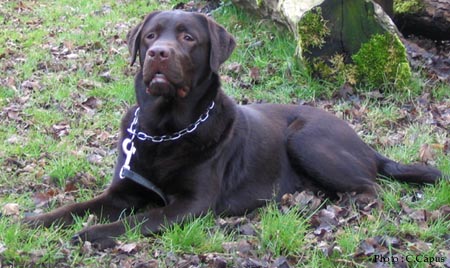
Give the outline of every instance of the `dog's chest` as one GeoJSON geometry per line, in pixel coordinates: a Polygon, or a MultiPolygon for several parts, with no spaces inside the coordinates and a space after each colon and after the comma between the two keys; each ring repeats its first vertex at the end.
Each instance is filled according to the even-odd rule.
{"type": "Polygon", "coordinates": [[[183,170],[187,170],[192,166],[201,158],[200,154],[195,149],[192,145],[181,142],[173,142],[169,143],[164,143],[156,144],[152,143],[148,144],[136,144],[136,151],[134,159],[130,165],[133,170],[157,183],[166,181],[176,174],[180,174],[183,170]]]}

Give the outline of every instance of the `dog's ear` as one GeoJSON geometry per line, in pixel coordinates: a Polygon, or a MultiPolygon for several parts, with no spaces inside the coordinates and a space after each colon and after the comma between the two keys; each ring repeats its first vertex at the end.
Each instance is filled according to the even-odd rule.
{"type": "Polygon", "coordinates": [[[208,27],[210,39],[210,67],[213,72],[218,73],[219,68],[221,64],[227,60],[233,51],[236,45],[235,41],[232,35],[225,30],[222,26],[218,24],[210,18],[206,17],[208,22],[208,27]]]}
{"type": "Polygon", "coordinates": [[[135,63],[138,51],[139,51],[140,47],[140,42],[141,32],[143,27],[148,20],[155,15],[161,12],[157,11],[156,11],[147,15],[143,20],[143,21],[136,26],[127,33],[127,42],[129,50],[131,57],[131,66],[135,63]]]}

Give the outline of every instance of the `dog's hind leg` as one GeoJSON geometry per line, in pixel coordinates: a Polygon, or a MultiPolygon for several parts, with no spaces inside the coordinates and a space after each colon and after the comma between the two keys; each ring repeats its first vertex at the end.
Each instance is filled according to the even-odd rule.
{"type": "Polygon", "coordinates": [[[362,203],[366,203],[375,198],[377,194],[378,186],[375,181],[377,173],[377,165],[375,152],[358,137],[351,128],[337,120],[330,120],[323,125],[313,124],[306,124],[300,121],[292,123],[289,128],[289,133],[287,139],[287,150],[292,165],[296,171],[302,173],[320,188],[324,189],[328,193],[335,194],[338,192],[355,192],[357,201],[362,203]]]}

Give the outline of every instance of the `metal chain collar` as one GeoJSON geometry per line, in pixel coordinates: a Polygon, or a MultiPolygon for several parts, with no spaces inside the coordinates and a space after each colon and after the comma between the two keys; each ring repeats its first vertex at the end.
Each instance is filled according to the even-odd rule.
{"type": "Polygon", "coordinates": [[[132,135],[132,139],[136,136],[139,140],[146,141],[150,141],[155,143],[159,143],[168,141],[172,141],[176,140],[189,133],[191,133],[197,129],[198,125],[206,121],[209,117],[209,112],[213,109],[215,105],[214,100],[207,109],[206,112],[201,115],[197,121],[191,124],[187,127],[183,129],[172,134],[168,134],[160,136],[155,136],[149,135],[143,132],[137,132],[138,116],[140,110],[139,106],[135,111],[134,118],[130,126],[127,130],[130,135],[132,135]]]}
{"type": "Polygon", "coordinates": [[[121,179],[125,178],[124,170],[130,170],[130,164],[132,156],[136,153],[136,149],[133,141],[135,137],[143,141],[147,140],[155,143],[159,143],[167,141],[171,141],[176,140],[189,133],[191,133],[197,129],[198,125],[206,121],[209,117],[209,112],[213,109],[215,105],[213,100],[206,112],[201,115],[197,121],[191,124],[187,127],[177,132],[170,134],[159,136],[152,136],[147,134],[143,132],[137,132],[138,117],[140,108],[138,107],[135,112],[134,118],[127,131],[131,136],[130,138],[125,138],[122,143],[122,148],[125,155],[125,160],[123,165],[120,171],[119,175],[121,179]]]}

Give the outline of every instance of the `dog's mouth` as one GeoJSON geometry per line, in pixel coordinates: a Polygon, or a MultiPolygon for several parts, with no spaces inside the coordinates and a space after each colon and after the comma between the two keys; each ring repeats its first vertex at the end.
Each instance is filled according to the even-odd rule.
{"type": "Polygon", "coordinates": [[[171,82],[167,76],[160,71],[156,71],[151,77],[150,81],[146,85],[146,93],[155,96],[159,96],[174,97],[176,93],[179,97],[184,98],[189,91],[189,87],[179,84],[171,82]]]}
{"type": "Polygon", "coordinates": [[[173,87],[174,87],[165,74],[162,73],[158,71],[155,72],[149,76],[151,78],[144,82],[146,82],[146,93],[152,95],[164,95],[169,94],[173,87]]]}
{"type": "Polygon", "coordinates": [[[168,84],[169,82],[165,75],[159,72],[157,72],[153,77],[153,78],[150,83],[150,84],[155,83],[166,83],[168,84]]]}
{"type": "Polygon", "coordinates": [[[152,94],[152,89],[159,87],[164,86],[166,87],[171,85],[171,84],[168,79],[163,73],[157,72],[152,76],[152,77],[150,81],[147,86],[147,93],[152,94]]]}

